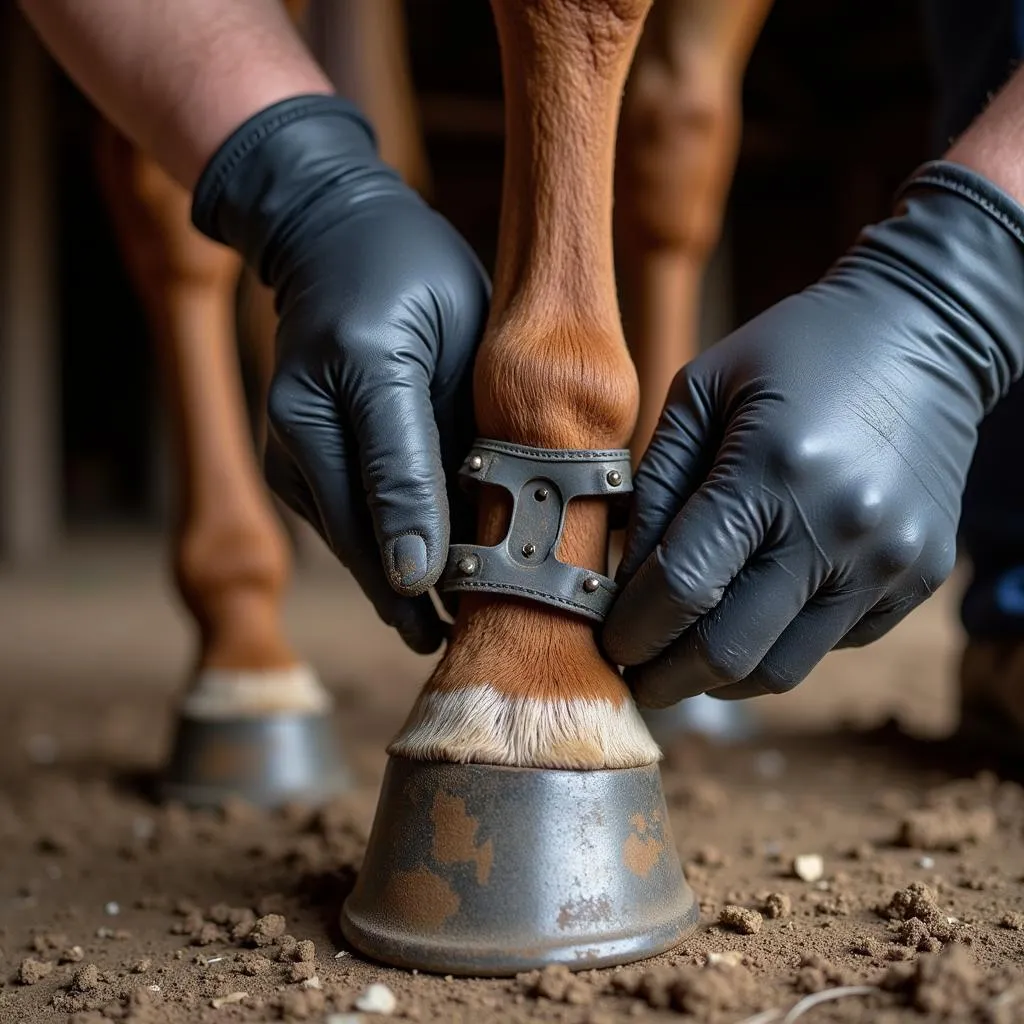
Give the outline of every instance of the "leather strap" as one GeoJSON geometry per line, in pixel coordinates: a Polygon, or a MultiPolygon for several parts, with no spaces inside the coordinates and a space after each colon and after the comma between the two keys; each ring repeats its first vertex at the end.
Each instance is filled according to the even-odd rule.
{"type": "Polygon", "coordinates": [[[556,556],[565,521],[566,506],[573,498],[601,496],[615,498],[633,490],[629,450],[582,451],[538,448],[479,438],[460,467],[460,475],[468,482],[502,487],[512,496],[512,511],[508,531],[503,541],[491,547],[472,544],[451,544],[441,587],[446,592],[482,592],[499,593],[547,604],[599,622],[604,620],[617,589],[612,579],[594,571],[559,561],[556,556]]]}

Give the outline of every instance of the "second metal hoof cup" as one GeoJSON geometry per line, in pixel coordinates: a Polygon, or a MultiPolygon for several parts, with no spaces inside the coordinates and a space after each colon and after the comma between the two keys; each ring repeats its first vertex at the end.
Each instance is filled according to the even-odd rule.
{"type": "Polygon", "coordinates": [[[324,713],[310,714],[274,714],[223,720],[207,720],[183,717],[179,721],[173,751],[165,774],[160,783],[160,796],[196,807],[215,807],[235,797],[261,807],[272,808],[290,802],[320,804],[348,788],[351,782],[339,755],[331,715],[324,713]]]}
{"type": "Polygon", "coordinates": [[[392,756],[387,767],[364,865],[342,912],[341,930],[354,947],[377,960],[404,967],[461,975],[500,976],[554,964],[584,969],[636,961],[665,951],[679,943],[698,922],[698,906],[684,878],[670,831],[657,765],[623,770],[569,771],[421,762],[392,756]]]}

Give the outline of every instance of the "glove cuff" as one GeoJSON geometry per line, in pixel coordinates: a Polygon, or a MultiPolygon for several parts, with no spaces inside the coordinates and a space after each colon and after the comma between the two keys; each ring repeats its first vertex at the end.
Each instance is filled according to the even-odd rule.
{"type": "Polygon", "coordinates": [[[355,168],[370,168],[387,176],[390,170],[378,160],[374,130],[355,105],[339,97],[328,95],[304,95],[280,101],[251,116],[228,137],[208,162],[194,189],[191,213],[193,225],[206,236],[237,249],[265,283],[273,282],[273,244],[296,213],[302,214],[328,186],[335,184],[355,168]]]}
{"type": "Polygon", "coordinates": [[[937,160],[924,163],[900,186],[895,197],[897,204],[909,194],[922,189],[938,189],[953,193],[971,202],[999,223],[1024,246],[1024,208],[1015,200],[981,175],[961,165],[946,161],[937,160]]]}
{"type": "Polygon", "coordinates": [[[863,237],[880,244],[882,253],[898,235],[899,252],[919,272],[922,289],[932,296],[930,300],[961,343],[956,346],[962,361],[979,385],[979,396],[987,413],[1024,372],[1024,207],[983,176],[963,166],[947,161],[932,161],[921,165],[897,192],[895,216],[885,223],[894,229],[891,238],[882,230],[867,229],[863,237]]]}

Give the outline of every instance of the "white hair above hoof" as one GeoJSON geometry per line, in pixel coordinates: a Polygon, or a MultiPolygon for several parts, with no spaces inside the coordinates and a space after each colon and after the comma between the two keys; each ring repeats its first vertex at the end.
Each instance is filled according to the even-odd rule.
{"type": "Polygon", "coordinates": [[[313,668],[305,663],[287,667],[263,670],[245,669],[205,668],[199,671],[192,686],[185,696],[181,709],[182,717],[203,720],[222,720],[285,714],[325,714],[332,708],[332,699],[313,668]]]}
{"type": "Polygon", "coordinates": [[[662,754],[632,700],[627,697],[617,703],[603,697],[548,699],[503,693],[489,683],[452,689],[428,689],[421,693],[401,732],[389,747],[389,753],[414,759],[557,769],[604,769],[637,767],[657,762],[662,754]]]}

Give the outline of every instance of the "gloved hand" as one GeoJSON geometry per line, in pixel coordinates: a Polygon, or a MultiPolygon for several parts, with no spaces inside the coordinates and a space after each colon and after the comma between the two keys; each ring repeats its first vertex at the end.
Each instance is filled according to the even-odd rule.
{"type": "Polygon", "coordinates": [[[473,359],[487,313],[490,282],[465,240],[378,159],[372,130],[352,104],[333,96],[305,96],[274,104],[245,123],[224,143],[205,170],[194,192],[193,221],[206,235],[235,247],[275,292],[279,317],[277,366],[269,397],[268,479],[280,498],[312,524],[352,573],[386,622],[395,626],[411,648],[426,653],[440,645],[444,630],[426,592],[444,569],[451,525],[445,469],[452,479],[474,437],[471,385],[473,359]]]}
{"type": "Polygon", "coordinates": [[[610,658],[622,665],[640,703],[658,708],[703,691],[728,699],[789,690],[833,647],[866,644],[885,633],[937,588],[953,568],[960,502],[980,420],[1022,372],[1024,350],[1024,210],[983,178],[954,164],[927,164],[905,185],[893,217],[868,229],[823,280],[765,312],[683,368],[673,384],[658,429],[636,475],[634,502],[619,579],[625,585],[606,622],[602,638],[610,658]]]}

